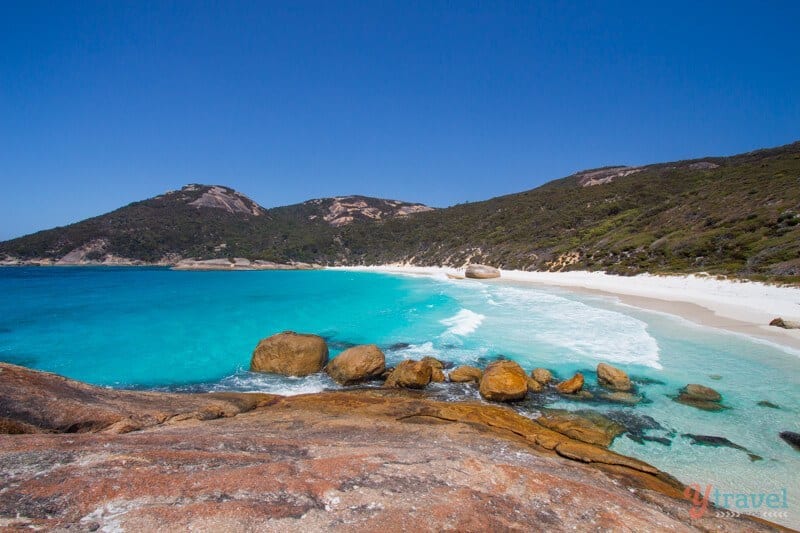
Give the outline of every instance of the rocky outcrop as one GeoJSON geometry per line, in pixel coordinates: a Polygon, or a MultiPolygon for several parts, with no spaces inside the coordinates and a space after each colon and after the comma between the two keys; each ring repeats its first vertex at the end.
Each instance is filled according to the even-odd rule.
{"type": "Polygon", "coordinates": [[[230,188],[219,186],[187,185],[181,190],[184,192],[190,192],[206,188],[205,192],[198,198],[188,204],[194,207],[220,209],[232,214],[244,214],[256,216],[260,216],[264,214],[264,209],[249,198],[242,194],[230,188]]]}
{"type": "Polygon", "coordinates": [[[303,334],[287,331],[264,339],[259,342],[252,356],[250,370],[256,372],[274,373],[290,376],[304,376],[321,371],[328,361],[328,348],[324,339],[316,335],[303,334]]]}
{"type": "Polygon", "coordinates": [[[315,220],[321,217],[325,222],[334,227],[340,227],[350,224],[355,221],[381,220],[405,216],[435,210],[422,204],[360,196],[344,196],[311,200],[302,205],[314,208],[318,214],[309,215],[310,220],[315,220]]]}
{"type": "Polygon", "coordinates": [[[800,322],[794,321],[788,321],[781,318],[776,318],[771,321],[769,325],[772,326],[779,327],[785,329],[800,329],[800,322]]]}
{"type": "Polygon", "coordinates": [[[62,265],[77,265],[85,263],[93,258],[98,259],[106,255],[106,250],[110,244],[106,238],[97,238],[72,250],[59,259],[55,264],[62,265]]]}
{"type": "Polygon", "coordinates": [[[479,383],[483,375],[483,371],[476,367],[464,365],[455,368],[449,372],[448,377],[450,381],[459,383],[470,382],[479,383]]]}
{"type": "Polygon", "coordinates": [[[697,161],[699,162],[690,163],[688,166],[689,169],[696,170],[709,170],[714,169],[719,167],[719,165],[715,163],[707,161],[697,161]]]}
{"type": "Polygon", "coordinates": [[[718,411],[726,408],[721,404],[722,397],[716,390],[699,384],[689,384],[680,391],[678,395],[674,399],[674,401],[703,410],[710,411],[718,411]]]}
{"type": "Polygon", "coordinates": [[[190,259],[184,259],[177,262],[172,266],[172,270],[211,271],[232,271],[275,270],[313,270],[322,268],[322,266],[299,262],[285,263],[277,263],[266,261],[257,260],[253,261],[245,258],[234,258],[232,259],[210,259],[206,260],[190,259]]]}
{"type": "Polygon", "coordinates": [[[582,373],[576,373],[573,377],[567,380],[561,382],[556,385],[556,389],[561,393],[571,395],[576,394],[581,391],[584,384],[584,377],[582,373]]]}
{"type": "Polygon", "coordinates": [[[501,274],[498,269],[490,266],[473,264],[467,266],[465,273],[465,278],[480,279],[486,279],[499,278],[501,274]]]}
{"type": "Polygon", "coordinates": [[[622,166],[618,167],[609,167],[601,169],[584,171],[574,175],[579,178],[578,183],[583,187],[587,187],[611,183],[614,179],[631,175],[642,171],[643,167],[633,167],[622,166]]]}
{"type": "Polygon", "coordinates": [[[632,389],[632,383],[627,374],[623,371],[606,363],[598,363],[597,370],[598,383],[605,388],[614,391],[627,392],[632,389]]]}
{"type": "Polygon", "coordinates": [[[480,382],[479,391],[483,398],[492,401],[502,402],[519,400],[524,398],[528,390],[527,375],[517,362],[506,360],[491,362],[484,371],[483,376],[480,382]]]}
{"type": "Polygon", "coordinates": [[[432,373],[432,365],[427,361],[405,360],[399,363],[396,367],[389,375],[384,383],[384,387],[391,388],[424,389],[431,381],[432,373]]]}
{"type": "Polygon", "coordinates": [[[586,443],[606,447],[610,446],[615,438],[625,432],[625,427],[618,423],[594,411],[571,411],[550,409],[545,411],[536,421],[546,427],[586,443]]]}
{"type": "Polygon", "coordinates": [[[33,433],[74,433],[97,432],[121,433],[190,420],[206,420],[231,417],[276,400],[277,396],[265,394],[216,393],[206,394],[172,394],[149,392],[136,392],[96,387],[55,375],[0,362],[0,433],[16,434],[33,433]]]}
{"type": "Polygon", "coordinates": [[[553,377],[552,373],[548,370],[543,368],[535,368],[531,373],[531,377],[539,383],[543,385],[546,385],[553,381],[553,377]]]}
{"type": "Polygon", "coordinates": [[[81,426],[86,411],[121,420],[157,411],[166,417],[159,426],[117,436],[99,426],[82,426],[85,432],[68,435],[45,433],[0,436],[0,528],[9,529],[136,531],[166,530],[273,531],[315,531],[343,529],[362,531],[414,529],[422,531],[495,531],[546,528],[553,530],[585,530],[588,524],[602,530],[640,530],[770,531],[768,524],[744,517],[717,516],[714,512],[691,522],[683,485],[654,467],[554,430],[500,405],[436,402],[415,391],[359,390],[286,397],[234,394],[222,400],[213,395],[190,395],[111,391],[8,365],[0,365],[0,413],[5,419],[51,431],[81,426]],[[182,417],[211,405],[224,409],[222,417],[182,417]]]}
{"type": "Polygon", "coordinates": [[[375,344],[352,347],[342,352],[327,365],[326,371],[334,381],[343,385],[350,385],[376,378],[381,376],[385,370],[385,355],[375,344]]]}

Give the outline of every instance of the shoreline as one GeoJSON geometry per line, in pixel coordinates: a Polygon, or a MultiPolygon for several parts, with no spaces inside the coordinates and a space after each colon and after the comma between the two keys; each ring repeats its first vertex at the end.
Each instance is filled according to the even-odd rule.
{"type": "MultiPolygon", "coordinates": [[[[494,279],[476,279],[471,281],[529,287],[545,287],[562,289],[573,293],[604,297],[623,305],[646,311],[670,315],[687,321],[698,326],[717,329],[771,344],[800,355],[800,329],[789,330],[768,325],[775,318],[800,322],[800,287],[782,286],[747,280],[730,280],[692,274],[684,275],[662,275],[642,274],[635,276],[610,275],[603,272],[579,271],[557,272],[501,270],[501,277],[494,279]]],[[[452,267],[426,267],[397,264],[366,266],[311,267],[271,264],[256,268],[233,263],[227,268],[178,268],[173,264],[156,263],[142,264],[117,262],[111,263],[35,264],[8,264],[0,263],[0,267],[18,267],[23,266],[161,268],[188,271],[249,271],[322,270],[368,272],[434,277],[447,280],[448,275],[463,278],[464,269],[452,267]]]]}
{"type": "MultiPolygon", "coordinates": [[[[779,317],[789,320],[800,320],[800,288],[769,285],[758,282],[722,280],[695,275],[679,276],[658,276],[646,274],[629,277],[611,275],[600,272],[575,271],[569,272],[532,272],[501,270],[501,278],[469,281],[529,287],[546,287],[563,289],[574,293],[606,297],[620,304],[648,311],[671,315],[704,327],[708,327],[746,336],[757,341],[764,341],[795,352],[800,352],[800,330],[789,330],[768,325],[772,319],[779,317]]],[[[421,267],[401,265],[383,265],[364,267],[333,267],[329,270],[355,271],[424,276],[446,279],[448,275],[463,275],[463,269],[444,267],[421,267]]]]}

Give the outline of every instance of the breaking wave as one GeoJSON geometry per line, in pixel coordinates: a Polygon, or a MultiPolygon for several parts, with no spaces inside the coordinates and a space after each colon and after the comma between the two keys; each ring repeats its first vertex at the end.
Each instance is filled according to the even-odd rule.
{"type": "Polygon", "coordinates": [[[471,334],[479,327],[486,317],[484,315],[476,313],[467,309],[461,309],[457,314],[453,316],[440,321],[441,324],[448,326],[448,330],[444,333],[453,335],[464,336],[471,334]]]}

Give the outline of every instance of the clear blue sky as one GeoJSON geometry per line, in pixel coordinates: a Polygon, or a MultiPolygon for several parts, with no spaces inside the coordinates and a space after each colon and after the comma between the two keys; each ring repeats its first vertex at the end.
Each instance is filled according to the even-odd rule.
{"type": "Polygon", "coordinates": [[[325,196],[359,193],[444,206],[524,190],[584,168],[613,164],[635,164],[709,155],[725,155],[800,140],[800,1],[678,2],[484,2],[452,1],[275,2],[4,1],[0,10],[0,239],[72,222],[193,182],[227,184],[269,207],[325,196]]]}

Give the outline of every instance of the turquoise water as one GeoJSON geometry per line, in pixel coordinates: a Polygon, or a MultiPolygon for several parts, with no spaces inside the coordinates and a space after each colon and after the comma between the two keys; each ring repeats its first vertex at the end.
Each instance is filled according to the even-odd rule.
{"type": "MultiPolygon", "coordinates": [[[[337,271],[291,272],[178,272],[152,268],[0,268],[0,359],[100,385],[118,387],[181,390],[254,390],[290,394],[337,387],[323,375],[300,379],[252,374],[246,371],[253,348],[262,337],[288,329],[326,336],[334,354],[353,344],[376,343],[384,348],[390,363],[430,354],[455,364],[485,364],[501,355],[518,361],[528,370],[541,365],[566,378],[576,371],[585,372],[590,389],[597,385],[593,370],[599,361],[611,362],[631,373],[648,402],[633,407],[597,402],[584,403],[548,396],[516,406],[521,412],[533,417],[541,405],[574,409],[595,409],[626,422],[632,433],[616,439],[611,449],[648,461],[688,483],[714,486],[721,492],[762,494],[787,490],[787,515],[770,518],[793,527],[800,525],[800,454],[778,438],[780,430],[800,431],[800,356],[778,347],[691,324],[680,319],[623,306],[610,299],[549,290],[477,282],[337,271]],[[712,414],[675,403],[669,398],[685,383],[702,383],[720,391],[729,410],[712,414]],[[753,462],[742,450],[694,445],[685,433],[725,437],[764,459],[753,462]],[[778,404],[780,410],[757,406],[762,399],[778,404]],[[668,439],[669,444],[640,440],[641,436],[668,439]]],[[[472,387],[443,384],[431,386],[433,392],[445,398],[478,397],[472,387]]]]}

